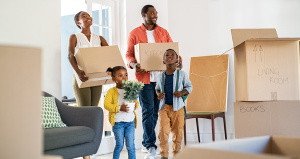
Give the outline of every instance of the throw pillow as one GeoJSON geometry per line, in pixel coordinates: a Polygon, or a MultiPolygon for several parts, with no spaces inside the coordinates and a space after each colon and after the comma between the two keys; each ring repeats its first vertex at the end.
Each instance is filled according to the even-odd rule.
{"type": "Polygon", "coordinates": [[[42,100],[42,124],[43,128],[51,128],[62,127],[66,127],[66,124],[63,123],[61,119],[61,117],[58,111],[55,101],[55,97],[43,97],[42,100]]]}

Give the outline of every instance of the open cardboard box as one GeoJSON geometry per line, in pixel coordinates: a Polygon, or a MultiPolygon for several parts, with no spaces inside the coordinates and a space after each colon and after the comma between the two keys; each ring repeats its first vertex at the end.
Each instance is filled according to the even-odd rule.
{"type": "Polygon", "coordinates": [[[268,101],[263,102],[234,102],[234,111],[235,133],[235,137],[238,138],[258,136],[271,135],[276,135],[294,137],[300,137],[300,123],[299,125],[300,117],[299,113],[300,111],[300,101],[268,101]]]}
{"type": "Polygon", "coordinates": [[[80,69],[82,69],[89,78],[89,80],[84,82],[81,81],[78,76],[77,73],[74,72],[79,88],[82,88],[96,86],[114,83],[109,75],[105,74],[108,67],[122,66],[126,67],[120,52],[118,46],[104,46],[102,47],[80,48],[79,49],[75,56],[80,69]]]}
{"type": "Polygon", "coordinates": [[[277,33],[275,29],[231,29],[234,47],[235,73],[235,83],[236,101],[259,101],[282,100],[299,100],[300,93],[299,92],[299,42],[300,38],[278,38],[277,33]]]}
{"type": "Polygon", "coordinates": [[[140,43],[135,45],[134,47],[135,53],[135,57],[138,63],[140,63],[141,68],[146,70],[149,71],[161,70],[165,70],[166,68],[165,64],[163,64],[163,56],[166,50],[169,49],[173,49],[179,56],[179,51],[178,42],[174,42],[172,43],[140,43]]]}
{"type": "Polygon", "coordinates": [[[175,156],[175,159],[194,159],[198,158],[211,159],[300,159],[300,138],[296,138],[275,136],[263,136],[261,137],[257,137],[238,139],[209,143],[197,144],[185,147],[182,151],[175,156]]]}
{"type": "Polygon", "coordinates": [[[192,93],[188,96],[187,101],[187,112],[204,112],[223,111],[223,112],[227,111],[227,104],[228,82],[229,56],[230,55],[226,54],[221,56],[217,55],[210,56],[192,57],[190,67],[190,75],[189,77],[193,85],[193,89],[192,93]]]}

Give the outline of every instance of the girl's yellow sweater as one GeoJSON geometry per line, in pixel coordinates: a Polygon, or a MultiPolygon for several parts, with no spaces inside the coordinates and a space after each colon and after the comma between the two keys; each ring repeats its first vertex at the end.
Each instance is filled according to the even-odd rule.
{"type": "MultiPolygon", "coordinates": [[[[119,94],[116,87],[112,87],[114,88],[109,89],[105,97],[104,104],[104,108],[109,111],[109,120],[112,126],[114,126],[115,122],[115,115],[118,111],[119,113],[119,104],[117,104],[119,94]]],[[[135,117],[135,129],[137,126],[137,116],[135,111],[134,111],[135,117]]],[[[137,100],[136,101],[136,108],[135,110],[138,108],[139,104],[137,100]]]]}

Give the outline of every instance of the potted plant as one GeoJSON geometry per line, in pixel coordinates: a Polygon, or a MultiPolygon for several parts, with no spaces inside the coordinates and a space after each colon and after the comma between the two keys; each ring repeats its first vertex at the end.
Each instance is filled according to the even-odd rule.
{"type": "Polygon", "coordinates": [[[122,89],[126,90],[125,91],[124,100],[125,98],[125,103],[129,108],[129,112],[134,111],[135,103],[135,102],[138,98],[138,93],[143,89],[144,85],[143,83],[135,81],[129,80],[125,81],[124,79],[122,82],[122,89]]]}

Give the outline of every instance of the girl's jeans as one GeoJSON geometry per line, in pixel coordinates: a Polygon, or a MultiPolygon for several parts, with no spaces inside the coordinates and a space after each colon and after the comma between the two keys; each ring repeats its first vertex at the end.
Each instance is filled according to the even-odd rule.
{"type": "Polygon", "coordinates": [[[113,159],[119,159],[121,151],[122,151],[124,143],[124,137],[125,139],[126,147],[128,151],[128,159],[136,159],[135,148],[134,140],[135,138],[135,121],[131,121],[133,122],[115,122],[115,124],[112,128],[115,136],[116,144],[113,154],[113,159]]]}

